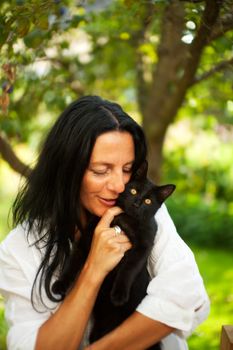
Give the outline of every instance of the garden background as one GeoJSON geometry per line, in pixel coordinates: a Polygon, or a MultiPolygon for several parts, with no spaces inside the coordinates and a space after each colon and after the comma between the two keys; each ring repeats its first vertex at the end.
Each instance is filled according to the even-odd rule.
{"type": "MultiPolygon", "coordinates": [[[[18,189],[34,164],[44,136],[60,112],[75,98],[88,94],[96,94],[117,102],[144,127],[148,139],[150,175],[157,183],[173,182],[177,185],[176,191],[168,201],[167,205],[181,236],[193,249],[211,301],[211,312],[209,317],[194,333],[189,340],[190,350],[218,349],[222,324],[233,324],[233,173],[232,161],[233,147],[233,0],[221,0],[144,0],[62,1],[58,0],[38,1],[11,0],[0,2],[0,44],[1,58],[0,77],[1,85],[0,108],[0,241],[10,231],[11,219],[8,213],[18,189]]],[[[6,326],[2,299],[0,299],[0,350],[5,349],[6,326]]]]}

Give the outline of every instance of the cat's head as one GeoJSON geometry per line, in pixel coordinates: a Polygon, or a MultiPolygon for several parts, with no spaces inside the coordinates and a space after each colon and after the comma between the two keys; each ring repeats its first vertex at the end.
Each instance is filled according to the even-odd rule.
{"type": "Polygon", "coordinates": [[[131,180],[127,183],[125,187],[125,191],[121,193],[117,201],[117,205],[118,205],[122,208],[124,212],[133,217],[147,220],[153,217],[162,204],[172,193],[175,189],[175,185],[171,184],[164,185],[162,186],[158,186],[151,182],[147,177],[147,170],[148,166],[146,161],[138,170],[131,180]]]}

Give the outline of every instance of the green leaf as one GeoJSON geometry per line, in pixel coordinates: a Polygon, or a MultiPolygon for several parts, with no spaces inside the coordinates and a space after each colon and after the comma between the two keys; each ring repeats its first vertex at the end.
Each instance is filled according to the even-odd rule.
{"type": "Polygon", "coordinates": [[[38,28],[44,30],[48,30],[49,27],[48,16],[47,14],[44,14],[40,16],[36,19],[35,24],[38,28]]]}
{"type": "Polygon", "coordinates": [[[28,18],[22,17],[24,18],[19,18],[16,23],[17,27],[16,25],[16,32],[18,36],[18,37],[22,38],[28,34],[30,27],[30,20],[28,18]]]}
{"type": "Polygon", "coordinates": [[[45,37],[45,33],[41,30],[36,28],[32,31],[26,36],[24,37],[24,41],[25,45],[29,48],[34,48],[32,49],[38,48],[38,47],[43,41],[45,37]]]}

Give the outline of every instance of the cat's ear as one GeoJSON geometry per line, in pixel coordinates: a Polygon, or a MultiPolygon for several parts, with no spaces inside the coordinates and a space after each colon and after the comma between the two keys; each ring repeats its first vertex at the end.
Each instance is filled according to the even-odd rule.
{"type": "Polygon", "coordinates": [[[147,175],[148,167],[148,163],[146,159],[137,170],[133,177],[133,179],[137,180],[141,180],[146,179],[147,175]]]}
{"type": "Polygon", "coordinates": [[[166,184],[168,185],[156,186],[156,196],[158,200],[160,203],[161,204],[172,194],[176,187],[175,185],[171,184],[166,184]]]}

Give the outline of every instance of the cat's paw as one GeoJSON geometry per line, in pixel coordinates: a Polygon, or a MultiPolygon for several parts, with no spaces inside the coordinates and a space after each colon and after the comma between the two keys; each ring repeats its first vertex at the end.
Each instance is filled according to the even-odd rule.
{"type": "Polygon", "coordinates": [[[129,298],[129,291],[125,289],[121,288],[114,288],[114,286],[111,292],[111,299],[112,303],[116,306],[121,306],[128,302],[129,298]]]}

